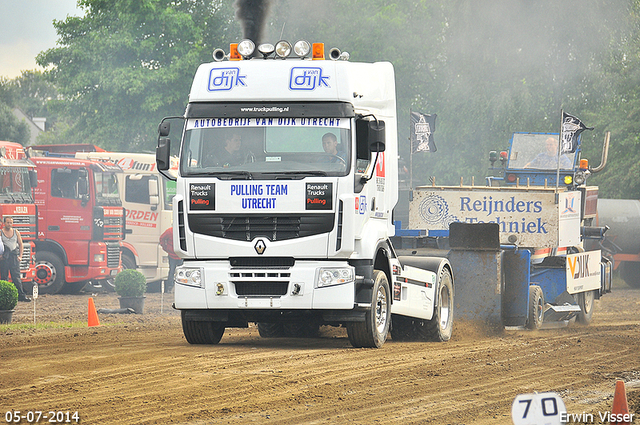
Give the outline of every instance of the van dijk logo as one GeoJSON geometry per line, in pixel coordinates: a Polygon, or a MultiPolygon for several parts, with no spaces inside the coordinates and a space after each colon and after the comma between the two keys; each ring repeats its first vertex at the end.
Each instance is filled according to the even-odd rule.
{"type": "Polygon", "coordinates": [[[289,86],[290,90],[312,90],[323,87],[330,88],[328,81],[330,77],[322,75],[322,68],[316,67],[293,67],[291,70],[289,86]]]}
{"type": "Polygon", "coordinates": [[[211,70],[208,88],[209,91],[227,91],[237,86],[242,86],[246,87],[247,85],[245,81],[247,75],[240,75],[240,68],[220,68],[211,70]]]}

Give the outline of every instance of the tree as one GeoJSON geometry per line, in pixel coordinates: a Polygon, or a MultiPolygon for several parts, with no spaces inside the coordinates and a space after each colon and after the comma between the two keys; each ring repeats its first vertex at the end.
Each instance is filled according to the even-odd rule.
{"type": "Polygon", "coordinates": [[[50,102],[53,109],[58,113],[65,124],[46,139],[63,143],[92,143],[108,149],[130,151],[149,151],[154,148],[157,135],[157,126],[163,116],[180,115],[184,110],[192,77],[199,63],[209,59],[212,51],[210,44],[230,30],[230,7],[222,1],[189,0],[177,2],[169,0],[115,0],[80,0],[79,5],[85,12],[84,17],[69,17],[63,21],[55,21],[54,25],[60,37],[57,47],[41,53],[36,60],[41,66],[50,68],[45,76],[59,88],[62,99],[50,102]]]}
{"type": "Polygon", "coordinates": [[[24,145],[29,141],[30,133],[28,126],[25,122],[19,120],[13,113],[17,96],[15,90],[10,81],[4,77],[0,77],[0,140],[20,143],[24,145]]]}

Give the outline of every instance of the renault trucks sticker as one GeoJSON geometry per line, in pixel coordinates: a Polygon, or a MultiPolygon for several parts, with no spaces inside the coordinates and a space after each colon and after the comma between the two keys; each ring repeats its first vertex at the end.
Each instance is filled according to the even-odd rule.
{"type": "Polygon", "coordinates": [[[330,88],[329,81],[330,77],[323,74],[323,69],[318,67],[293,67],[291,70],[289,85],[290,90],[298,90],[311,91],[317,88],[330,88]]]}
{"type": "Polygon", "coordinates": [[[209,183],[195,184],[191,183],[190,186],[190,210],[215,210],[215,184],[209,183]]]}
{"type": "Polygon", "coordinates": [[[222,68],[212,69],[209,76],[208,89],[210,91],[227,91],[231,90],[235,87],[240,86],[246,87],[246,75],[240,75],[240,69],[236,67],[231,68],[222,68]]]}
{"type": "Polygon", "coordinates": [[[332,200],[333,196],[332,191],[333,183],[306,183],[306,203],[305,208],[308,210],[332,210],[332,200]]]}

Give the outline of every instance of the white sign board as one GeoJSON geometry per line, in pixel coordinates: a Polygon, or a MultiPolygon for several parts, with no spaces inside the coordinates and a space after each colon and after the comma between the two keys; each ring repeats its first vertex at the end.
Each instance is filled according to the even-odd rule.
{"type": "Polygon", "coordinates": [[[547,392],[545,393],[521,394],[516,397],[512,405],[512,419],[514,425],[560,425],[564,424],[563,420],[566,416],[566,408],[562,399],[556,392],[547,392]]]}
{"type": "Polygon", "coordinates": [[[601,269],[600,265],[601,259],[601,250],[566,255],[566,270],[567,292],[571,294],[599,289],[601,284],[601,269]]]}
{"type": "Polygon", "coordinates": [[[570,192],[571,196],[562,191],[557,203],[555,191],[551,189],[533,188],[526,189],[508,188],[493,189],[488,187],[470,188],[442,187],[420,187],[415,189],[413,199],[410,205],[410,214],[409,229],[447,230],[452,222],[477,223],[498,223],[501,243],[508,244],[515,243],[520,246],[541,248],[577,245],[579,241],[580,221],[580,192],[570,192]],[[563,241],[567,245],[559,244],[559,228],[561,224],[563,229],[563,241]],[[566,210],[567,203],[576,208],[577,216],[566,210]]]}
{"type": "Polygon", "coordinates": [[[562,247],[575,246],[580,245],[580,224],[581,192],[577,191],[572,191],[568,192],[560,192],[558,206],[559,239],[558,246],[562,247]]]}

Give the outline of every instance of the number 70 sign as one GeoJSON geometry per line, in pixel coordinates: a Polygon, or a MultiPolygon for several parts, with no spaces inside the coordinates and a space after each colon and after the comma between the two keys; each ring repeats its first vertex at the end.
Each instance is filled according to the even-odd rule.
{"type": "Polygon", "coordinates": [[[560,396],[554,392],[548,392],[546,393],[522,394],[517,396],[512,405],[512,419],[514,425],[560,425],[564,424],[562,419],[566,418],[566,408],[560,396]]]}

